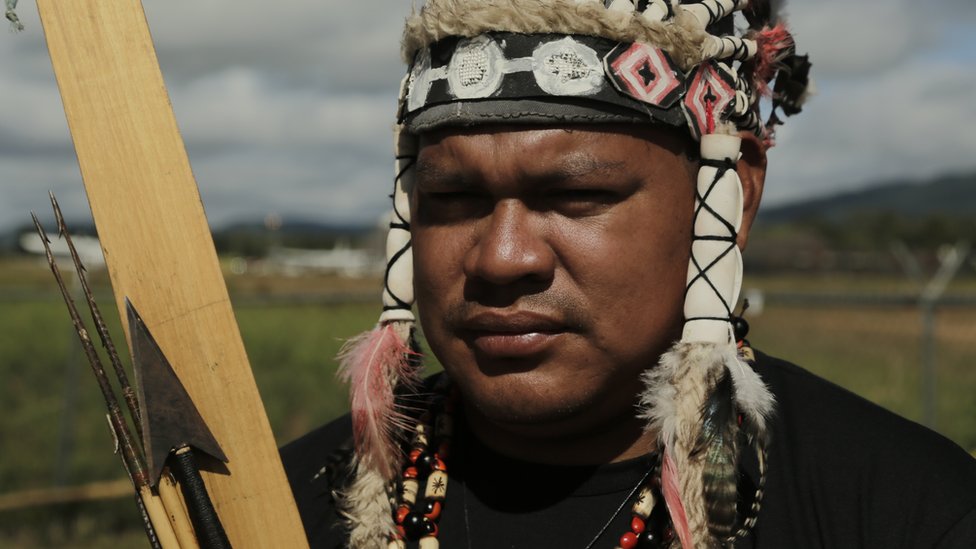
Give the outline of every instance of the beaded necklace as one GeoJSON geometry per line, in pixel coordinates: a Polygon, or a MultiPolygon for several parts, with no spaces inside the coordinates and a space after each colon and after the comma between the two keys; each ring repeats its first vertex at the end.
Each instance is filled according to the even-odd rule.
{"type": "MultiPolygon", "coordinates": [[[[435,394],[427,411],[422,414],[416,423],[398,489],[394,517],[397,533],[389,540],[388,549],[405,549],[408,541],[417,543],[421,549],[438,549],[439,520],[442,514],[447,491],[448,477],[445,460],[449,458],[454,425],[452,414],[456,408],[458,399],[456,391],[447,390],[435,394]],[[422,485],[424,489],[422,496],[420,490],[422,485]]],[[[591,549],[603,535],[610,524],[632,498],[630,528],[620,536],[615,549],[653,549],[667,547],[675,536],[660,491],[660,459],[655,464],[610,518],[585,549],[591,549]]]]}

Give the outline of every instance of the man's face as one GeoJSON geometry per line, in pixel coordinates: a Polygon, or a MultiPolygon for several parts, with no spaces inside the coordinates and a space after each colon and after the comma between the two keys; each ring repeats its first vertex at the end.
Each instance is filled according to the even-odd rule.
{"type": "Polygon", "coordinates": [[[560,435],[598,429],[624,416],[632,418],[636,394],[642,389],[639,377],[679,335],[691,232],[694,166],[684,155],[685,140],[673,132],[651,128],[583,127],[528,129],[507,127],[433,133],[422,137],[411,204],[416,297],[424,333],[431,348],[461,390],[468,410],[496,426],[525,433],[560,435]]]}

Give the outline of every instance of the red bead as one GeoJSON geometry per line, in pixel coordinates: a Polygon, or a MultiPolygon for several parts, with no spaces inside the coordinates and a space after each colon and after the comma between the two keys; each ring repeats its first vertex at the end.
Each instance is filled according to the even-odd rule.
{"type": "Polygon", "coordinates": [[[405,505],[401,505],[396,511],[395,518],[397,525],[402,525],[405,517],[410,511],[409,507],[405,505]]]}
{"type": "Polygon", "coordinates": [[[421,454],[422,454],[422,450],[418,449],[412,449],[409,455],[409,460],[411,464],[416,463],[416,461],[421,454]]]}
{"type": "Polygon", "coordinates": [[[446,467],[445,463],[441,460],[437,454],[435,454],[434,459],[434,464],[432,465],[432,469],[437,470],[446,471],[446,467]]]}
{"type": "Polygon", "coordinates": [[[438,501],[430,502],[429,511],[424,514],[424,516],[431,520],[436,521],[439,517],[441,513],[441,503],[438,501]]]}
{"type": "Polygon", "coordinates": [[[640,534],[644,531],[645,527],[645,523],[640,517],[634,516],[631,522],[631,530],[636,534],[640,534]]]}
{"type": "Polygon", "coordinates": [[[636,547],[638,539],[636,534],[632,532],[627,532],[620,537],[619,544],[622,549],[632,549],[636,547]]]}
{"type": "Polygon", "coordinates": [[[418,477],[418,471],[416,467],[408,467],[404,470],[403,477],[406,478],[413,479],[418,477]]]}
{"type": "Polygon", "coordinates": [[[402,539],[406,537],[406,533],[404,528],[401,524],[396,526],[397,534],[401,540],[402,539]]]}

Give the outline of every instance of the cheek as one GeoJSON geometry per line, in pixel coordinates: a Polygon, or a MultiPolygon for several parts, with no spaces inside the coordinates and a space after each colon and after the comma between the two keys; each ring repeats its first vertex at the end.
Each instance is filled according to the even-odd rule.
{"type": "Polygon", "coordinates": [[[567,235],[561,246],[567,273],[587,301],[588,307],[594,313],[597,345],[622,361],[646,360],[648,354],[659,353],[680,328],[691,237],[691,203],[690,199],[670,201],[672,208],[663,208],[663,202],[640,200],[614,218],[603,221],[600,226],[578,228],[567,235]]]}
{"type": "Polygon", "coordinates": [[[431,227],[421,228],[414,226],[412,237],[412,247],[414,271],[414,285],[416,304],[422,326],[426,337],[432,345],[444,339],[446,330],[443,326],[446,311],[461,298],[463,290],[463,259],[468,247],[467,242],[467,233],[455,227],[431,227]]]}

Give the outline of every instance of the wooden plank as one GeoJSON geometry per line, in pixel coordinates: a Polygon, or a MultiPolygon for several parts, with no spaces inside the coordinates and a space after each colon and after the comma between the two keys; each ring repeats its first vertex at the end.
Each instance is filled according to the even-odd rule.
{"type": "Polygon", "coordinates": [[[201,200],[161,75],[141,3],[137,0],[38,0],[38,6],[82,174],[121,317],[125,318],[123,298],[128,295],[172,364],[229,459],[225,471],[203,474],[229,538],[235,547],[307,547],[304,532],[252,374],[220,269],[201,200]]]}

